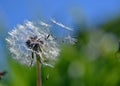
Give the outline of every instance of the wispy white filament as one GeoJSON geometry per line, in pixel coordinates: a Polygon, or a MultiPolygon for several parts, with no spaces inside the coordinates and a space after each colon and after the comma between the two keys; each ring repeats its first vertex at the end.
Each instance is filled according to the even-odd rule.
{"type": "Polygon", "coordinates": [[[73,31],[73,29],[64,25],[65,24],[60,23],[53,19],[51,19],[52,22],[63,28],[68,30],[73,31]]]}

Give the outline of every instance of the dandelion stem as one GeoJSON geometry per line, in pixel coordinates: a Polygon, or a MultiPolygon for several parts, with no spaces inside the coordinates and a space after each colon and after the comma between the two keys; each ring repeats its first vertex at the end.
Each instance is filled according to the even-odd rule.
{"type": "Polygon", "coordinates": [[[38,55],[36,55],[37,57],[37,62],[36,66],[37,72],[37,86],[42,86],[42,82],[41,73],[41,64],[39,59],[40,59],[38,55]]]}

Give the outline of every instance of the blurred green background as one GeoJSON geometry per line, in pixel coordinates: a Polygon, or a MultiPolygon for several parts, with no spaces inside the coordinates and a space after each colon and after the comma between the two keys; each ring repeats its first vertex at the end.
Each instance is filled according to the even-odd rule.
{"type": "MultiPolygon", "coordinates": [[[[61,53],[59,57],[59,61],[56,63],[55,68],[51,68],[42,66],[42,78],[43,86],[120,86],[120,62],[120,58],[116,58],[116,53],[118,48],[118,44],[119,32],[116,32],[117,28],[118,28],[119,31],[119,25],[117,26],[116,23],[120,22],[114,21],[116,22],[109,23],[101,27],[101,29],[97,29],[85,30],[80,31],[77,38],[78,40],[76,44],[71,46],[72,45],[64,45],[63,44],[61,53]],[[110,29],[111,27],[115,27],[116,29],[110,29]]],[[[7,59],[7,68],[4,70],[8,72],[7,73],[2,79],[0,82],[0,86],[36,86],[36,67],[30,68],[24,66],[11,59],[10,55],[8,54],[7,53],[6,49],[3,51],[6,53],[6,57],[10,57],[5,59],[7,59]]]]}
{"type": "MultiPolygon", "coordinates": [[[[116,4],[111,2],[113,1],[107,2],[102,0],[101,3],[97,2],[92,1],[90,2],[89,3],[81,0],[73,1],[67,1],[61,0],[59,5],[58,6],[58,2],[53,3],[54,1],[49,4],[48,5],[46,0],[44,1],[41,0],[41,4],[38,4],[36,0],[34,4],[32,0],[28,1],[25,1],[25,2],[22,8],[22,3],[20,3],[17,7],[18,1],[16,5],[14,0],[14,5],[12,1],[11,3],[13,4],[7,5],[9,4],[9,2],[1,1],[3,4],[0,3],[0,12],[2,13],[0,16],[0,55],[1,53],[0,60],[0,72],[5,71],[7,71],[7,73],[0,81],[0,86],[36,86],[36,67],[30,68],[24,66],[13,60],[7,48],[7,45],[5,39],[7,36],[8,31],[9,31],[17,24],[23,22],[25,18],[26,19],[34,20],[35,21],[40,19],[44,20],[48,20],[52,17],[57,19],[58,21],[62,21],[64,25],[73,26],[75,31],[71,34],[74,34],[78,42],[74,45],[62,45],[61,47],[61,51],[58,62],[56,62],[56,64],[54,68],[50,68],[48,67],[42,66],[42,78],[43,86],[120,86],[120,58],[119,56],[120,52],[116,53],[118,49],[119,45],[118,46],[118,41],[120,37],[120,19],[119,12],[120,6],[118,2],[120,1],[116,0],[113,0],[117,3],[116,4]],[[49,7],[51,10],[47,11],[49,7]],[[68,13],[68,8],[70,11],[70,13],[68,13]],[[29,4],[25,4],[29,2],[29,4]],[[102,4],[103,1],[104,4],[102,4]],[[10,10],[7,9],[10,8],[10,10]],[[74,1],[74,6],[73,4],[74,1]],[[38,6],[40,5],[41,7],[38,6]],[[23,9],[22,11],[20,10],[23,9]],[[115,56],[117,55],[118,57],[115,56]]],[[[63,34],[63,30],[59,33],[59,31],[55,31],[56,33],[63,34]]]]}

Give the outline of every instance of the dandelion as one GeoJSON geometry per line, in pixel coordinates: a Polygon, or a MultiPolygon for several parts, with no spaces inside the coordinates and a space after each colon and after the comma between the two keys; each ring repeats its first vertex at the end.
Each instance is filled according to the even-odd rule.
{"type": "MultiPolygon", "coordinates": [[[[9,45],[9,49],[13,56],[12,57],[16,60],[20,62],[20,63],[31,67],[32,65],[33,67],[36,63],[37,69],[37,75],[38,73],[37,82],[38,86],[42,86],[41,77],[41,65],[43,65],[53,67],[55,63],[58,58],[60,51],[60,45],[51,34],[49,27],[51,26],[43,22],[41,22],[38,24],[28,21],[26,21],[23,25],[19,25],[10,32],[9,33],[9,37],[6,39],[9,45]]],[[[71,38],[69,37],[70,43],[71,41],[72,45],[75,40],[74,39],[70,40],[71,38]]],[[[68,38],[67,39],[68,41],[68,38]]]]}
{"type": "MultiPolygon", "coordinates": [[[[40,76],[41,78],[40,71],[41,64],[44,65],[48,66],[53,67],[54,64],[57,59],[58,56],[60,51],[59,46],[59,44],[55,41],[53,36],[51,36],[50,31],[47,25],[48,24],[42,23],[41,24],[40,22],[39,27],[35,24],[33,22],[27,21],[26,21],[24,25],[18,25],[15,29],[10,32],[9,33],[9,37],[6,39],[9,44],[9,49],[13,56],[13,58],[20,62],[22,64],[24,64],[28,66],[32,66],[36,63],[38,71],[38,76],[40,76]]],[[[40,80],[40,78],[38,77],[39,79],[37,80],[40,80]]],[[[42,82],[38,83],[39,84],[41,83],[42,82]]],[[[39,86],[41,85],[39,85],[37,85],[39,86]]]]}
{"type": "Polygon", "coordinates": [[[38,58],[35,54],[39,55],[40,57],[40,61],[43,65],[47,65],[48,66],[53,67],[53,65],[55,61],[58,58],[56,58],[59,54],[60,48],[59,50],[59,45],[54,39],[54,37],[52,37],[49,30],[47,25],[43,25],[43,23],[41,23],[40,22],[39,27],[33,23],[29,21],[26,21],[24,25],[18,25],[15,29],[10,32],[9,33],[10,36],[6,39],[9,44],[9,49],[12,54],[13,54],[13,58],[19,61],[19,62],[28,66],[32,66],[36,63],[36,59],[34,57],[38,58]]]}

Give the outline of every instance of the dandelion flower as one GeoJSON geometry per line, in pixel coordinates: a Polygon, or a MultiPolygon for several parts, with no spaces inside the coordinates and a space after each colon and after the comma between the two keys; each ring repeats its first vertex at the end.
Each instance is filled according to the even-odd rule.
{"type": "Polygon", "coordinates": [[[60,51],[59,46],[59,45],[51,34],[50,35],[49,25],[45,24],[47,23],[41,22],[38,24],[32,23],[34,22],[26,21],[23,25],[19,25],[10,32],[9,33],[9,37],[6,39],[9,45],[9,49],[12,54],[14,59],[18,60],[19,62],[28,66],[33,66],[36,62],[36,58],[40,60],[41,64],[48,66],[53,67],[54,64],[57,59],[58,56],[60,51]],[[37,57],[38,55],[39,57],[39,58],[37,57]]]}
{"type": "MultiPolygon", "coordinates": [[[[9,45],[9,49],[13,56],[11,56],[22,64],[24,64],[28,66],[34,66],[32,65],[36,64],[37,74],[37,86],[42,86],[42,81],[41,74],[42,76],[41,69],[41,64],[44,65],[52,67],[54,66],[54,62],[55,63],[60,52],[60,43],[59,43],[54,39],[57,39],[53,37],[50,32],[50,25],[47,24],[43,22],[41,22],[38,24],[28,21],[26,21],[23,25],[19,25],[10,32],[9,33],[9,37],[6,39],[9,45]]],[[[69,37],[65,37],[65,40],[73,45],[76,40],[73,37],[72,39],[69,35],[69,37]]],[[[71,29],[67,27],[60,23],[58,23],[54,22],[58,25],[66,29],[71,30],[71,29]]]]}

